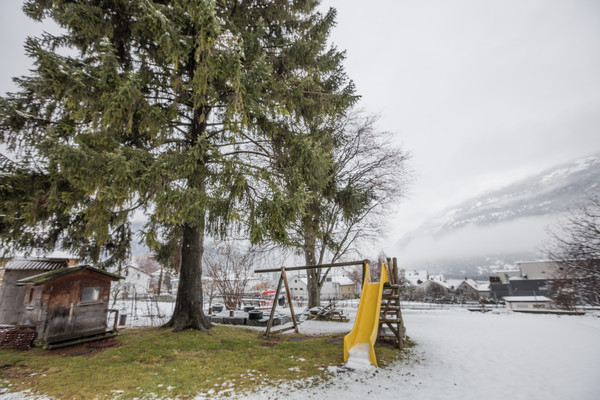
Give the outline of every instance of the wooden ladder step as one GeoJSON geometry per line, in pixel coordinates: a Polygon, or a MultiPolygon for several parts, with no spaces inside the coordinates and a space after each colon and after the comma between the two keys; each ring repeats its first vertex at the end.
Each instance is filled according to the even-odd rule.
{"type": "Polygon", "coordinates": [[[380,325],[384,323],[401,323],[402,320],[400,319],[396,319],[380,318],[379,323],[380,325]]]}

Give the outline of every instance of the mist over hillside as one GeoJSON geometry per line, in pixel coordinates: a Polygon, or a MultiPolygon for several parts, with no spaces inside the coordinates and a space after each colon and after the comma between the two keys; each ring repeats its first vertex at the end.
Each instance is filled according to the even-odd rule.
{"type": "Polygon", "coordinates": [[[562,215],[575,205],[586,200],[587,194],[600,189],[600,154],[561,165],[494,191],[474,197],[444,211],[398,241],[400,259],[406,268],[420,268],[449,275],[487,276],[490,272],[512,266],[517,261],[543,258],[542,243],[546,238],[548,226],[556,224],[562,215]]]}

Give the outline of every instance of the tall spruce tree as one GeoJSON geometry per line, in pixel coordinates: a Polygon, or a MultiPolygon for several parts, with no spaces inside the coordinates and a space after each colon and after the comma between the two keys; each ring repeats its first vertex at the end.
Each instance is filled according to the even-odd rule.
{"type": "Polygon", "coordinates": [[[287,241],[286,224],[301,212],[307,199],[303,175],[286,176],[272,169],[276,159],[302,157],[316,163],[328,163],[309,133],[296,130],[297,122],[343,111],[355,96],[342,68],[343,54],[325,43],[336,13],[332,10],[325,14],[317,12],[318,0],[239,1],[157,0],[30,0],[24,4],[24,12],[33,19],[53,18],[64,30],[63,35],[27,39],[26,49],[35,64],[31,75],[15,79],[21,90],[0,99],[0,141],[8,146],[10,153],[2,157],[0,181],[0,234],[4,244],[16,249],[65,249],[77,252],[81,258],[108,264],[126,258],[132,236],[130,224],[132,213],[140,209],[150,218],[144,238],[153,246],[162,241],[180,243],[180,281],[174,314],[168,325],[174,330],[210,328],[202,310],[202,258],[205,234],[225,235],[231,223],[243,223],[254,243],[268,238],[287,241]],[[168,240],[161,232],[177,234],[178,240],[168,240]],[[286,190],[284,181],[296,184],[293,191],[286,190]]]}

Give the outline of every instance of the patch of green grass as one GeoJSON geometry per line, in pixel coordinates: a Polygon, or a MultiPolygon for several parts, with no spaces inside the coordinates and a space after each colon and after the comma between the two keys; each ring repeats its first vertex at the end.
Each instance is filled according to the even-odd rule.
{"type": "MultiPolygon", "coordinates": [[[[120,346],[107,348],[88,355],[86,346],[78,346],[79,351],[60,349],[50,351],[38,349],[26,351],[0,350],[0,387],[10,385],[10,391],[30,389],[35,392],[63,399],[171,397],[190,398],[201,392],[210,393],[231,389],[236,392],[257,390],[260,385],[274,384],[278,381],[310,378],[327,379],[326,367],[330,365],[341,365],[343,361],[343,350],[341,337],[324,336],[310,337],[295,335],[264,339],[261,332],[230,326],[216,326],[207,333],[191,331],[176,333],[160,328],[126,330],[119,336],[120,346]]],[[[403,353],[384,345],[376,348],[379,365],[383,367],[400,358],[403,353]]]]}

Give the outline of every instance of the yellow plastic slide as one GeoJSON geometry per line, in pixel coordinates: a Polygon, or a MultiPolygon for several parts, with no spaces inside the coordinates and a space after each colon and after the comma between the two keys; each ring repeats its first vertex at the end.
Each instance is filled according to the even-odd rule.
{"type": "Polygon", "coordinates": [[[374,345],[377,338],[383,286],[388,280],[388,275],[386,266],[382,262],[380,282],[372,283],[368,266],[367,267],[358,309],[354,326],[351,332],[344,337],[344,363],[348,362],[349,354],[356,354],[360,357],[359,353],[368,351],[368,359],[371,364],[376,366],[377,362],[374,349],[374,345]]]}

